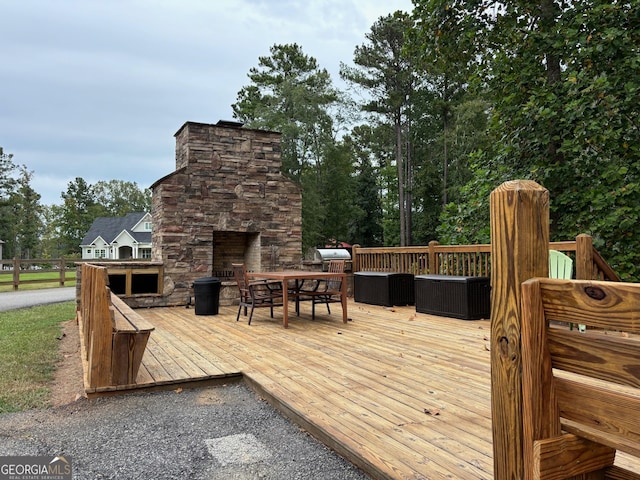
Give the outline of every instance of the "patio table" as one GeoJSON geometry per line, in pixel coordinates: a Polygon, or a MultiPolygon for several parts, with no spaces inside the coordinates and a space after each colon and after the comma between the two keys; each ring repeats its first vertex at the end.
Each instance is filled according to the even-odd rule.
{"type": "Polygon", "coordinates": [[[343,317],[343,323],[348,323],[347,310],[347,290],[346,273],[341,274],[329,272],[305,271],[287,270],[289,271],[259,272],[247,272],[248,277],[254,279],[267,279],[280,281],[282,285],[283,297],[283,327],[288,329],[288,304],[289,294],[288,287],[289,281],[294,281],[298,289],[300,285],[299,280],[319,280],[338,277],[342,277],[341,288],[341,301],[343,317]]]}

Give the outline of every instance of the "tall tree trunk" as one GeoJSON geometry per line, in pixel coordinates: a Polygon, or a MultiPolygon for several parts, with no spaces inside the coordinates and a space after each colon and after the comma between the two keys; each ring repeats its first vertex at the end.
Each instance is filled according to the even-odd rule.
{"type": "MultiPolygon", "coordinates": [[[[541,11],[541,22],[540,26],[545,35],[549,38],[553,39],[556,34],[556,16],[559,12],[553,0],[542,0],[540,5],[541,11]]],[[[550,92],[554,87],[552,86],[561,80],[561,63],[558,55],[549,42],[546,47],[545,58],[547,81],[550,92]]],[[[547,146],[547,157],[550,164],[559,164],[564,162],[564,155],[560,152],[561,142],[561,135],[556,124],[551,124],[549,128],[549,142],[547,146]]],[[[547,181],[546,186],[550,191],[554,192],[554,196],[560,196],[566,187],[566,183],[563,178],[553,184],[547,181]]],[[[551,230],[558,222],[560,213],[556,210],[551,210],[550,215],[550,220],[551,230]]],[[[558,118],[562,118],[562,113],[558,112],[558,118]]]]}
{"type": "Polygon", "coordinates": [[[448,89],[448,77],[445,73],[444,78],[444,82],[442,95],[443,105],[442,111],[443,119],[443,192],[442,197],[443,203],[443,207],[445,207],[448,201],[448,137],[448,130],[449,126],[448,117],[448,104],[449,100],[448,89]]]}
{"type": "MultiPolygon", "coordinates": [[[[555,37],[556,21],[557,8],[553,0],[541,0],[541,29],[548,37],[553,39],[555,37]]],[[[560,81],[561,77],[561,67],[560,60],[558,56],[551,46],[547,46],[547,50],[545,53],[545,59],[547,75],[547,82],[550,86],[560,81]]],[[[551,125],[550,139],[548,147],[550,162],[561,162],[563,158],[562,154],[558,153],[561,141],[553,139],[558,137],[554,130],[558,127],[551,125]]]]}
{"type": "Polygon", "coordinates": [[[405,192],[406,196],[406,215],[407,245],[413,245],[412,229],[412,217],[413,187],[414,183],[413,174],[414,174],[413,167],[413,160],[410,136],[410,121],[407,124],[407,130],[405,133],[406,143],[405,141],[406,163],[406,185],[407,187],[405,192]]]}
{"type": "Polygon", "coordinates": [[[400,232],[400,246],[406,246],[406,227],[405,204],[405,192],[404,165],[402,151],[402,142],[401,119],[399,113],[397,113],[395,123],[396,145],[396,159],[398,174],[398,196],[399,210],[400,232]]]}

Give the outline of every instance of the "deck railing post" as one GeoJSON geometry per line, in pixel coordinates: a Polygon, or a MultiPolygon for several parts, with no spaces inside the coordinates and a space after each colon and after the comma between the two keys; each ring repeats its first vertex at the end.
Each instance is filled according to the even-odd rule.
{"type": "Polygon", "coordinates": [[[592,237],[586,234],[581,234],[576,237],[576,279],[587,280],[593,279],[593,246],[592,237]]]}
{"type": "Polygon", "coordinates": [[[494,476],[497,480],[518,480],[523,478],[524,466],[522,444],[522,397],[521,320],[520,315],[521,283],[531,277],[548,277],[549,220],[549,192],[533,181],[517,180],[504,183],[493,191],[490,198],[491,220],[491,253],[492,257],[491,288],[491,373],[494,476]]]}
{"type": "Polygon", "coordinates": [[[361,246],[358,244],[354,244],[352,247],[352,273],[354,273],[360,271],[360,265],[358,253],[358,248],[361,246]]]}
{"type": "Polygon", "coordinates": [[[428,243],[429,251],[429,274],[438,274],[438,261],[435,247],[439,245],[438,241],[433,240],[428,243]]]}

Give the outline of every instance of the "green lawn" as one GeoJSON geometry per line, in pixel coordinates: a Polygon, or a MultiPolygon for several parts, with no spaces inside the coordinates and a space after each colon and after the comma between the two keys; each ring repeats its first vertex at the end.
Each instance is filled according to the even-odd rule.
{"type": "MultiPolygon", "coordinates": [[[[54,288],[60,286],[59,282],[60,276],[59,272],[48,272],[26,271],[20,273],[20,281],[38,281],[38,283],[20,283],[19,290],[31,290],[45,288],[54,288]]],[[[13,273],[2,273],[0,276],[0,292],[13,291],[13,273]],[[12,283],[7,285],[2,285],[3,281],[12,283]]],[[[75,270],[70,270],[65,272],[66,278],[65,283],[65,287],[75,286],[75,270]]]]}
{"type": "Polygon", "coordinates": [[[59,357],[58,338],[61,334],[61,322],[75,318],[75,302],[66,302],[57,304],[0,312],[0,414],[36,408],[46,408],[49,404],[49,389],[59,357]]]}

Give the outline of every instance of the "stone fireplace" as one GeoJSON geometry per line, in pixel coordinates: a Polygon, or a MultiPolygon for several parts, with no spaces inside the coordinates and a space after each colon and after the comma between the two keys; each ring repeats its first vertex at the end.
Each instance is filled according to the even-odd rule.
{"type": "Polygon", "coordinates": [[[301,192],[299,187],[281,173],[280,133],[245,128],[239,123],[222,121],[215,124],[187,122],[176,133],[176,170],[152,184],[152,259],[163,264],[163,293],[154,302],[157,306],[186,304],[193,283],[197,278],[214,276],[222,280],[221,304],[230,304],[237,295],[232,276],[232,263],[244,263],[251,271],[299,268],[301,263],[301,192]]]}

